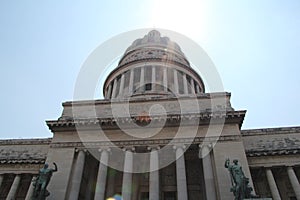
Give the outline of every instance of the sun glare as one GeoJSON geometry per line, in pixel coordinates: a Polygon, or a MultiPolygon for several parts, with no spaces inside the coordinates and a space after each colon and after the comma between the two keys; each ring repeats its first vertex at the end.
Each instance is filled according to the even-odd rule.
{"type": "Polygon", "coordinates": [[[193,38],[205,38],[205,26],[206,22],[205,17],[206,19],[205,12],[206,10],[204,1],[198,0],[179,1],[169,0],[164,0],[162,1],[158,0],[154,0],[152,5],[150,26],[154,28],[160,28],[172,30],[186,35],[187,36],[193,38]]]}

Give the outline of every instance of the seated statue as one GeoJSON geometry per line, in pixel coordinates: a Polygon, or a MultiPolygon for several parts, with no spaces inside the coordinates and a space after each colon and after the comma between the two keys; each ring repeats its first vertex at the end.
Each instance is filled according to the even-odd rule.
{"type": "Polygon", "coordinates": [[[42,167],[39,171],[39,174],[35,180],[33,184],[34,188],[33,197],[32,195],[32,200],[43,200],[48,196],[50,195],[49,190],[48,192],[47,187],[49,183],[53,173],[57,171],[57,167],[56,163],[53,163],[54,167],[54,169],[48,168],[50,166],[46,163],[43,168],[42,167]]]}

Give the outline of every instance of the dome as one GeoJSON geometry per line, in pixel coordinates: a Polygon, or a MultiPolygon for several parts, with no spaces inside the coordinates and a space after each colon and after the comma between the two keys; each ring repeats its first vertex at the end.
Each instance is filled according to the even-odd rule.
{"type": "Polygon", "coordinates": [[[139,98],[149,98],[153,97],[157,98],[165,96],[181,96],[202,93],[205,91],[203,82],[201,78],[190,66],[190,64],[178,44],[172,41],[167,37],[162,37],[160,33],[156,30],[152,30],[142,38],[136,39],[126,50],[119,62],[117,67],[110,73],[105,82],[103,90],[105,99],[116,99],[139,98]]]}
{"type": "Polygon", "coordinates": [[[159,46],[163,48],[172,49],[179,52],[183,54],[178,44],[174,42],[173,42],[167,37],[161,37],[161,33],[156,30],[152,30],[146,35],[142,38],[138,39],[133,42],[131,46],[129,46],[125,52],[125,54],[129,52],[139,48],[152,46],[156,47],[160,47],[159,46]]]}
{"type": "Polygon", "coordinates": [[[142,38],[135,40],[132,45],[128,47],[121,59],[118,66],[121,66],[127,64],[133,61],[137,61],[147,59],[162,59],[170,61],[178,62],[189,67],[189,63],[178,44],[172,41],[167,37],[161,37],[160,31],[152,30],[146,35],[142,38]]]}

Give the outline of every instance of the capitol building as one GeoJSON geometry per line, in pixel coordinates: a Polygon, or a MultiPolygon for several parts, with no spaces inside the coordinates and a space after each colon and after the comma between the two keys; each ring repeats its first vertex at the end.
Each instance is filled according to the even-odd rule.
{"type": "Polygon", "coordinates": [[[279,200],[300,200],[300,127],[286,127],[243,130],[242,125],[247,110],[237,110],[231,105],[229,92],[221,92],[207,93],[203,78],[195,71],[179,45],[170,38],[153,29],[144,36],[135,40],[126,50],[114,70],[107,76],[103,86],[103,99],[62,102],[63,110],[59,118],[45,121],[53,134],[53,138],[0,140],[0,199],[14,200],[21,199],[31,200],[34,190],[33,180],[39,175],[39,171],[47,162],[52,169],[55,162],[59,170],[53,173],[47,189],[50,194],[46,200],[93,200],[104,200],[119,193],[125,200],[217,200],[234,200],[234,195],[230,189],[233,184],[229,171],[224,165],[226,159],[237,160],[242,168],[245,177],[249,178],[249,186],[253,188],[252,194],[264,198],[279,200]]]}

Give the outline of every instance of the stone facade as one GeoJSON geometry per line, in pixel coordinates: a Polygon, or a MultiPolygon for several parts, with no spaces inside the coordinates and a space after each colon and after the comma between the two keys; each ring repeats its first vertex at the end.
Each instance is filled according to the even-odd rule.
{"type": "Polygon", "coordinates": [[[63,113],[58,119],[46,122],[53,135],[52,139],[8,140],[0,141],[0,199],[30,199],[33,190],[32,181],[38,174],[38,170],[46,163],[58,163],[58,172],[54,173],[48,188],[50,195],[47,199],[105,199],[116,194],[122,194],[124,200],[156,200],[213,199],[230,200],[235,199],[231,191],[230,175],[224,165],[226,158],[237,159],[256,194],[264,198],[283,199],[300,199],[300,188],[298,179],[300,175],[300,127],[241,130],[246,111],[233,109],[230,102],[230,92],[206,93],[201,77],[192,69],[178,45],[165,37],[161,37],[157,31],[152,31],[143,38],[137,40],[127,49],[118,66],[107,78],[103,89],[105,100],[73,101],[63,103],[63,113]]]}
{"type": "Polygon", "coordinates": [[[300,127],[289,127],[287,128],[272,128],[266,129],[246,130],[242,131],[243,139],[251,173],[257,193],[266,196],[273,196],[273,199],[299,199],[299,183],[298,179],[300,174],[300,158],[299,154],[300,140],[299,135],[300,131],[300,127]]]}
{"type": "Polygon", "coordinates": [[[30,199],[29,194],[30,196],[32,187],[30,187],[32,179],[38,174],[39,169],[43,166],[46,160],[49,148],[50,148],[51,139],[21,139],[23,140],[17,139],[19,140],[4,140],[0,141],[0,199],[30,199]]]}
{"type": "MultiPolygon", "coordinates": [[[[295,181],[292,176],[300,177],[300,158],[299,154],[300,150],[299,141],[300,127],[286,127],[284,128],[277,128],[245,130],[240,131],[241,136],[243,151],[246,155],[247,161],[243,168],[249,167],[250,173],[253,180],[254,188],[257,194],[263,197],[270,197],[284,199],[296,199],[297,185],[294,189],[291,181],[295,181]],[[268,174],[273,176],[273,179],[267,178],[268,174]],[[271,186],[275,192],[271,193],[271,186]],[[275,185],[270,182],[275,180],[275,185]]],[[[74,139],[72,135],[67,136],[61,135],[56,143],[51,139],[9,140],[1,140],[0,160],[1,164],[0,170],[1,176],[0,200],[6,198],[16,177],[20,175],[21,179],[15,197],[17,199],[25,199],[29,189],[32,178],[38,174],[38,169],[41,168],[48,158],[47,162],[56,161],[59,166],[59,172],[54,175],[52,185],[50,191],[61,190],[51,194],[50,198],[55,199],[60,199],[60,195],[66,191],[61,185],[65,186],[69,185],[68,176],[70,180],[71,166],[78,153],[78,149],[84,148],[80,141],[74,141],[70,143],[68,136],[74,139]],[[52,157],[57,152],[57,157],[52,157]],[[56,185],[62,181],[62,184],[56,185]]],[[[205,178],[202,160],[198,157],[199,152],[199,148],[196,144],[201,142],[201,137],[196,137],[194,142],[185,153],[185,157],[187,185],[189,195],[189,199],[206,199],[205,188],[205,178]]],[[[217,199],[233,199],[232,194],[229,192],[230,182],[228,173],[223,166],[225,157],[230,157],[235,158],[239,156],[234,153],[218,152],[218,149],[227,148],[234,150],[241,147],[232,146],[232,141],[238,139],[232,136],[222,137],[221,135],[219,142],[220,145],[216,145],[212,152],[213,176],[213,180],[220,185],[215,187],[217,195],[217,199]],[[217,154],[221,161],[218,162],[214,154],[217,154]],[[219,162],[219,178],[216,169],[219,162]],[[225,192],[230,197],[226,198],[224,196],[225,192]],[[224,178],[224,183],[220,178],[224,178]]],[[[160,182],[160,189],[167,192],[160,195],[172,196],[177,189],[176,184],[176,162],[160,170],[160,176],[163,177],[160,182]]],[[[105,191],[106,196],[111,196],[116,193],[121,193],[122,189],[122,172],[109,168],[107,172],[107,185],[105,191]],[[112,188],[110,184],[115,185],[112,188]]],[[[99,161],[85,151],[86,157],[86,164],[83,171],[84,183],[82,186],[80,195],[86,194],[86,190],[83,185],[87,186],[90,181],[88,173],[98,174],[99,161]]],[[[141,199],[143,195],[147,195],[149,191],[149,174],[134,174],[133,180],[139,180],[140,196],[135,199],[141,199]]],[[[160,138],[159,142],[155,140],[148,141],[153,147],[153,144],[160,145],[163,143],[167,144],[168,140],[161,140],[160,138]]],[[[147,145],[147,141],[136,141],[129,144],[136,146],[142,146],[147,145]]],[[[95,174],[92,179],[96,181],[95,174]]],[[[94,195],[93,188],[90,193],[94,195]]],[[[102,143],[97,145],[102,147],[102,143]]],[[[164,196],[160,196],[162,200],[164,196]]]]}

